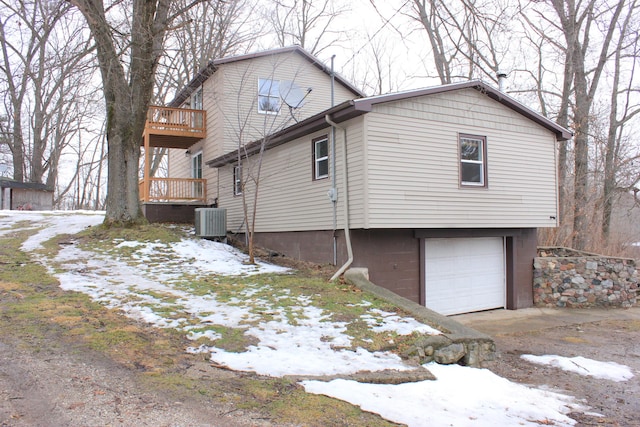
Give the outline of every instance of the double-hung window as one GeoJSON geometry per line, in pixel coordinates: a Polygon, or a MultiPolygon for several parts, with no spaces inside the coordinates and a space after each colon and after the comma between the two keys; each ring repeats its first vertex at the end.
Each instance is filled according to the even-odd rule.
{"type": "Polygon", "coordinates": [[[483,187],[487,187],[486,141],[486,137],[462,134],[459,134],[459,141],[460,163],[460,186],[483,187]]]}
{"type": "Polygon", "coordinates": [[[328,137],[324,135],[323,137],[317,138],[312,141],[313,147],[313,176],[314,180],[320,180],[318,179],[328,178],[329,174],[329,150],[328,137]]]}
{"type": "Polygon", "coordinates": [[[259,79],[258,86],[258,112],[265,114],[278,114],[281,106],[279,87],[279,81],[268,79],[259,79]]]}
{"type": "Polygon", "coordinates": [[[243,191],[242,186],[242,167],[240,166],[234,166],[233,171],[233,189],[234,195],[242,195],[243,191]]]}

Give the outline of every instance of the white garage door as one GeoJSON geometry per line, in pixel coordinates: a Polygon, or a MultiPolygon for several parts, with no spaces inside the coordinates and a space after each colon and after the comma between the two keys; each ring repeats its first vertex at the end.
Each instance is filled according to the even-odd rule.
{"type": "Polygon", "coordinates": [[[445,315],[457,314],[504,307],[506,300],[505,261],[503,237],[490,237],[488,238],[467,238],[425,239],[425,304],[428,308],[445,315]]]}

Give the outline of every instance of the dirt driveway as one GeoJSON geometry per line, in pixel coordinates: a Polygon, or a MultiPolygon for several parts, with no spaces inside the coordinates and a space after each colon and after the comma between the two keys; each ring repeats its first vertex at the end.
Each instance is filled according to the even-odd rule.
{"type": "Polygon", "coordinates": [[[187,398],[150,386],[140,379],[139,374],[110,360],[99,353],[83,348],[73,348],[56,341],[54,337],[39,339],[37,345],[42,349],[34,352],[33,337],[5,337],[0,337],[0,427],[28,427],[114,426],[152,426],[156,427],[183,426],[251,426],[272,425],[261,421],[260,415],[239,411],[230,405],[201,398],[195,392],[187,398]]]}
{"type": "Polygon", "coordinates": [[[572,414],[580,426],[640,426],[640,307],[629,309],[609,310],[529,309],[511,312],[504,310],[456,316],[456,320],[494,337],[498,351],[498,359],[490,364],[489,368],[499,375],[519,383],[551,387],[584,400],[594,413],[603,415],[602,417],[572,414]],[[535,365],[520,358],[522,354],[544,355],[548,354],[570,357],[581,356],[599,361],[614,362],[629,366],[636,375],[629,381],[617,382],[583,376],[548,366],[535,365]]]}
{"type": "MultiPolygon", "coordinates": [[[[239,425],[264,426],[273,424],[257,413],[239,411],[231,405],[198,398],[198,393],[190,394],[190,398],[148,388],[138,374],[97,353],[64,344],[53,335],[45,337],[16,336],[0,336],[0,426],[65,426],[94,425],[97,419],[104,426],[230,426],[239,425]]],[[[640,426],[640,308],[627,310],[605,311],[564,311],[531,309],[512,312],[502,311],[456,316],[458,320],[495,337],[499,358],[488,367],[501,376],[520,383],[554,388],[579,398],[603,417],[573,414],[579,426],[640,426]],[[551,367],[535,365],[521,359],[520,354],[582,356],[601,361],[612,361],[630,366],[637,375],[629,381],[617,382],[580,376],[551,367]]],[[[210,376],[214,371],[206,364],[189,367],[210,376]]],[[[226,370],[226,375],[237,375],[226,370]]]]}

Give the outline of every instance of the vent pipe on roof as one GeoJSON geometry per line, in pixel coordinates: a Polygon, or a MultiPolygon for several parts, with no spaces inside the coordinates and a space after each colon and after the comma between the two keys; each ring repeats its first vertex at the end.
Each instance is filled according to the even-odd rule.
{"type": "Polygon", "coordinates": [[[505,92],[505,87],[507,75],[507,73],[501,71],[497,71],[498,87],[499,91],[504,92],[505,92]]]}

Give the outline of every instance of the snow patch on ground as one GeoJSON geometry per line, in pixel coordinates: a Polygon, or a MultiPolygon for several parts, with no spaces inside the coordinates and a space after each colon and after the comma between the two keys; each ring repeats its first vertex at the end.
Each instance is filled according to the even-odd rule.
{"type": "Polygon", "coordinates": [[[539,356],[524,354],[521,358],[535,364],[552,366],[567,371],[576,373],[585,376],[589,376],[601,379],[605,379],[617,382],[627,381],[635,376],[628,366],[619,364],[614,362],[604,362],[586,358],[581,356],[575,357],[566,357],[555,355],[545,355],[539,356]]]}
{"type": "MultiPolygon", "coordinates": [[[[117,241],[118,247],[131,249],[129,256],[116,259],[113,255],[84,251],[73,245],[65,245],[53,260],[35,255],[59,280],[63,289],[82,292],[108,307],[121,310],[128,316],[157,327],[179,329],[191,340],[208,339],[212,344],[188,347],[190,353],[210,353],[212,361],[235,370],[252,371],[267,376],[348,374],[366,370],[411,369],[397,356],[389,352],[370,352],[361,348],[351,349],[351,340],[344,323],[331,321],[328,313],[313,305],[312,297],[294,296],[287,292],[270,296],[269,301],[260,299],[260,295],[270,291],[267,287],[249,286],[225,302],[218,300],[214,281],[209,291],[194,293],[184,284],[186,271],[193,280],[203,280],[214,275],[238,276],[265,273],[286,273],[286,269],[265,263],[246,265],[246,256],[228,245],[197,239],[184,239],[176,243],[117,241]],[[256,343],[243,352],[235,354],[214,346],[220,336],[215,327],[239,328],[256,343]]],[[[437,425],[489,425],[514,426],[548,424],[567,427],[576,423],[565,415],[572,410],[582,410],[571,396],[513,383],[486,370],[465,367],[428,364],[428,368],[438,380],[394,385],[365,384],[345,380],[301,382],[308,392],[327,395],[350,402],[389,420],[414,426],[437,425]]],[[[31,221],[25,227],[36,232],[21,245],[24,252],[39,249],[44,241],[60,233],[74,233],[103,221],[104,213],[86,212],[11,212],[0,212],[0,236],[10,232],[18,221],[31,221]]],[[[364,302],[360,306],[367,309],[362,318],[374,331],[407,334],[415,332],[435,334],[440,332],[411,318],[402,317],[395,313],[366,308],[371,304],[364,302]]]]}
{"type": "Polygon", "coordinates": [[[395,385],[370,384],[340,379],[328,382],[312,381],[305,381],[301,383],[309,393],[322,394],[352,403],[367,411],[378,413],[385,419],[410,426],[465,426],[469,425],[520,426],[538,426],[542,424],[560,426],[571,426],[576,422],[565,414],[575,410],[585,410],[582,406],[576,403],[573,397],[559,393],[537,389],[514,383],[500,377],[485,369],[468,368],[457,365],[439,365],[432,363],[424,366],[438,378],[434,381],[425,381],[395,385]]]}

